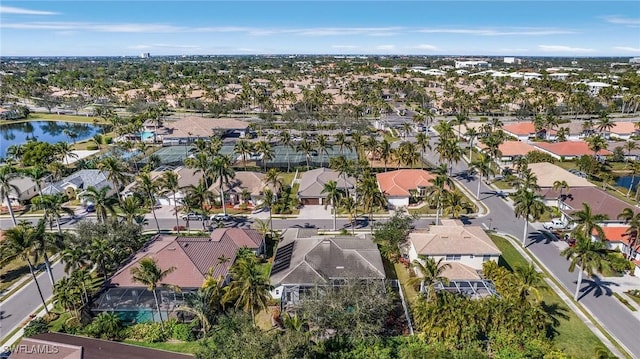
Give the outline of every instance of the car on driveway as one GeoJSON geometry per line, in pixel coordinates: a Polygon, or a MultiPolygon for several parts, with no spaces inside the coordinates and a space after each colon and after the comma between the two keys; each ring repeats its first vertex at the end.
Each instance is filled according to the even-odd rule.
{"type": "Polygon", "coordinates": [[[196,220],[200,221],[203,220],[203,216],[201,214],[193,213],[195,212],[190,212],[185,215],[182,216],[182,219],[186,221],[189,220],[196,220]]]}
{"type": "Polygon", "coordinates": [[[217,213],[219,214],[213,214],[210,216],[210,220],[215,221],[226,221],[230,220],[230,216],[222,213],[217,213]]]}

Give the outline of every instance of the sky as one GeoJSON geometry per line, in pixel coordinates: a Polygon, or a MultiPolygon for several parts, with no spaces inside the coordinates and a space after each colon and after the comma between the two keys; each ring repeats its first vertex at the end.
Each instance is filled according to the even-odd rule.
{"type": "Polygon", "coordinates": [[[3,0],[0,4],[0,56],[134,56],[149,52],[152,56],[167,55],[336,54],[422,55],[569,56],[640,56],[640,0],[613,1],[553,1],[549,0],[527,1],[456,1],[217,1],[211,0],[189,1],[127,1],[119,0],[105,1],[83,0],[17,1],[3,0]]]}

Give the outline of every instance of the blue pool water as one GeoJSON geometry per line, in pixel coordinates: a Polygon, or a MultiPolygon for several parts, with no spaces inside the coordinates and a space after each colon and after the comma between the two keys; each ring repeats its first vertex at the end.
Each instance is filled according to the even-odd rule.
{"type": "Polygon", "coordinates": [[[153,138],[154,134],[153,132],[147,131],[143,131],[145,132],[141,132],[141,141],[145,142],[148,138],[149,139],[153,138]]]}

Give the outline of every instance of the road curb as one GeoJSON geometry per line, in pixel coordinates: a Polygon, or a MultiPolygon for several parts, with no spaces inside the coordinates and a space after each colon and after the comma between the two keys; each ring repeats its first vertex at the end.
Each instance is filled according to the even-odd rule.
{"type": "MultiPolygon", "coordinates": [[[[631,352],[623,343],[616,341],[617,345],[627,352],[623,354],[603,332],[599,327],[594,324],[594,320],[601,328],[606,329],[603,323],[597,321],[595,315],[587,308],[579,302],[575,301],[562,290],[556,283],[562,283],[548,267],[534,254],[529,251],[522,248],[518,240],[513,235],[498,231],[493,231],[494,233],[507,239],[517,251],[538,269],[543,272],[547,277],[545,281],[571,309],[603,343],[613,354],[619,357],[623,357],[627,356],[637,358],[631,352]],[[585,311],[591,318],[584,314],[585,311]]],[[[564,290],[569,290],[565,286],[564,290]]]]}

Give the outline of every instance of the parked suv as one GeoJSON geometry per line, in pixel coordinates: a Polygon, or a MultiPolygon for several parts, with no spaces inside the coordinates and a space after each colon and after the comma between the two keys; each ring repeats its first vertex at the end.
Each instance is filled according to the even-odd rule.
{"type": "Polygon", "coordinates": [[[203,220],[203,216],[199,214],[192,212],[190,212],[185,215],[182,216],[182,219],[186,221],[189,220],[203,220]]]}

